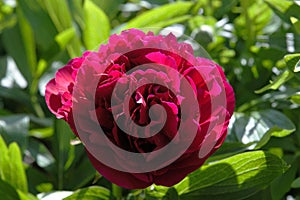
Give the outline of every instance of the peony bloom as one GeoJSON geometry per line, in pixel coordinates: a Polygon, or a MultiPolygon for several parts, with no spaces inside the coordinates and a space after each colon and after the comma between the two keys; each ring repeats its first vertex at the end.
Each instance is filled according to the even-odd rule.
{"type": "Polygon", "coordinates": [[[187,175],[201,166],[209,156],[217,150],[223,142],[226,136],[228,123],[234,109],[234,94],[220,66],[208,59],[199,57],[194,57],[192,48],[189,44],[177,42],[176,37],[171,34],[164,36],[156,36],[151,32],[147,33],[134,29],[124,31],[119,35],[112,35],[106,45],[101,45],[98,51],[84,53],[82,57],[73,59],[56,73],[55,77],[46,86],[46,102],[51,112],[68,123],[75,134],[82,140],[92,164],[102,175],[115,184],[129,189],[144,188],[153,184],[171,186],[179,182],[187,175]]]}

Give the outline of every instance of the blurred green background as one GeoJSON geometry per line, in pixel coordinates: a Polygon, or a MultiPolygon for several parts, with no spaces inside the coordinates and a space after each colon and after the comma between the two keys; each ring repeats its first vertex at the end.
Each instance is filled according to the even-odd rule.
{"type": "MultiPolygon", "coordinates": [[[[154,0],[143,1],[133,0],[0,0],[0,194],[0,199],[61,199],[65,197],[71,199],[230,199],[300,199],[300,73],[300,1],[292,0],[206,0],[190,1],[154,0]],[[94,170],[85,154],[83,147],[74,136],[65,122],[55,119],[46,106],[44,99],[45,84],[53,77],[56,71],[67,63],[70,58],[81,56],[85,50],[95,50],[113,34],[129,28],[143,28],[154,27],[157,32],[171,30],[182,36],[188,36],[194,44],[198,43],[206,50],[212,59],[223,67],[229,81],[234,88],[236,97],[236,108],[225,144],[208,160],[206,165],[190,175],[176,186],[169,188],[156,186],[143,190],[132,191],[118,188],[114,186],[94,170]],[[231,170],[222,170],[225,163],[231,170]]],[[[204,52],[199,48],[198,53],[204,52]]]]}

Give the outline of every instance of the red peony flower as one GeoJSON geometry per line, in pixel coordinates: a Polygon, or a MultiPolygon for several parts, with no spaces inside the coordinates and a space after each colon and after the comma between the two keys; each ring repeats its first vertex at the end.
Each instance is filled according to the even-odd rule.
{"type": "Polygon", "coordinates": [[[177,42],[176,38],[171,33],[167,36],[155,35],[150,32],[146,34],[136,29],[130,29],[118,35],[112,35],[106,45],[102,45],[97,52],[86,52],[82,57],[73,59],[56,73],[56,77],[47,84],[45,97],[48,107],[57,117],[65,120],[70,126],[75,134],[82,140],[92,164],[102,175],[115,184],[130,189],[147,187],[154,183],[158,185],[171,186],[182,180],[186,175],[199,168],[211,154],[215,152],[223,142],[226,136],[229,119],[233,113],[235,100],[233,90],[227,81],[221,67],[212,61],[205,58],[194,57],[192,48],[189,44],[177,42]]]}

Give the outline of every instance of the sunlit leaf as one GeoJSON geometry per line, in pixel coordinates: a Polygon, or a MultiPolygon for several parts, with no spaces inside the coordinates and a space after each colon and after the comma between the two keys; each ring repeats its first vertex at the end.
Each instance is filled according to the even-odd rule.
{"type": "Polygon", "coordinates": [[[68,4],[66,0],[54,0],[50,1],[42,1],[46,8],[50,17],[56,28],[56,29],[59,33],[59,34],[55,36],[55,41],[57,41],[60,46],[61,47],[67,46],[66,47],[68,52],[71,57],[75,57],[80,55],[80,42],[78,38],[73,36],[75,36],[75,32],[74,28],[72,24],[72,19],[70,11],[68,4]],[[64,39],[66,41],[61,41],[64,39]]]}
{"type": "Polygon", "coordinates": [[[260,89],[255,91],[255,93],[259,94],[271,89],[272,90],[276,90],[286,82],[293,77],[293,74],[289,71],[287,70],[285,71],[277,77],[276,78],[274,81],[270,81],[270,84],[267,85],[260,89]]]}
{"type": "Polygon", "coordinates": [[[290,17],[290,19],[292,23],[293,24],[295,29],[298,34],[300,34],[300,20],[294,17],[290,17]]]}
{"type": "Polygon", "coordinates": [[[275,0],[263,0],[267,3],[274,9],[278,10],[279,12],[284,13],[289,9],[289,7],[293,5],[293,2],[291,1],[281,1],[279,2],[275,0]]]}
{"type": "Polygon", "coordinates": [[[98,47],[98,45],[105,41],[109,37],[110,31],[110,24],[108,19],[105,13],[96,5],[90,0],[86,0],[85,2],[84,0],[84,9],[85,27],[83,33],[83,37],[85,45],[87,49],[92,50],[98,47]]]}
{"type": "Polygon", "coordinates": [[[37,43],[42,50],[45,51],[49,50],[49,48],[53,48],[55,44],[54,37],[56,36],[57,32],[55,27],[51,19],[47,13],[43,8],[41,3],[45,2],[43,1],[29,0],[25,1],[18,1],[18,6],[22,11],[22,12],[30,24],[35,34],[35,38],[37,43]]]}
{"type": "Polygon", "coordinates": [[[288,68],[292,71],[297,72],[300,70],[299,67],[300,69],[298,62],[299,64],[300,58],[300,54],[298,53],[294,54],[289,54],[284,57],[284,59],[288,68]]]}
{"type": "Polygon", "coordinates": [[[188,14],[194,3],[190,2],[179,2],[181,1],[174,3],[165,5],[145,12],[131,20],[127,23],[123,29],[135,28],[152,27],[157,23],[163,23],[163,21],[172,19],[176,17],[182,16],[188,14]]]}
{"type": "MultiPolygon", "coordinates": [[[[162,199],[166,194],[169,189],[169,187],[161,186],[157,185],[153,185],[145,189],[146,193],[146,197],[148,197],[150,199],[162,199]]],[[[140,193],[136,193],[138,194],[134,194],[137,195],[141,195],[140,193]]],[[[178,197],[178,194],[176,191],[177,195],[178,197]]],[[[173,187],[172,189],[174,189],[173,187]]]]}
{"type": "Polygon", "coordinates": [[[40,192],[51,192],[53,189],[53,185],[50,183],[42,183],[36,186],[36,190],[40,192]]]}
{"type": "Polygon", "coordinates": [[[32,129],[29,131],[29,135],[32,136],[36,137],[37,138],[47,138],[52,136],[53,134],[53,128],[49,127],[46,128],[32,129]]]}
{"type": "Polygon", "coordinates": [[[4,140],[3,139],[1,133],[0,136],[0,156],[1,154],[0,159],[0,177],[1,179],[5,179],[8,175],[7,174],[8,172],[6,170],[7,166],[7,162],[9,162],[8,152],[8,148],[4,140]]]}
{"type": "MultiPolygon", "coordinates": [[[[4,181],[8,183],[16,189],[17,189],[25,193],[27,193],[28,189],[27,180],[24,167],[22,161],[22,156],[18,145],[14,142],[12,143],[7,147],[4,140],[3,140],[1,134],[0,137],[0,151],[1,155],[0,160],[0,180],[4,181]]],[[[0,185],[0,194],[1,192],[1,187],[0,185]]]]}
{"type": "Polygon", "coordinates": [[[268,142],[271,136],[278,137],[284,137],[290,134],[295,131],[295,126],[290,119],[283,114],[275,110],[271,110],[255,111],[249,114],[239,113],[235,113],[233,120],[233,125],[230,129],[230,133],[228,137],[228,141],[239,141],[245,144],[254,143],[250,148],[258,148],[262,146],[268,142]]]}
{"type": "Polygon", "coordinates": [[[218,161],[204,166],[184,179],[184,180],[175,186],[179,194],[181,199],[189,200],[190,199],[212,199],[216,200],[237,199],[244,199],[267,187],[274,179],[285,172],[287,168],[287,166],[283,160],[272,154],[266,153],[262,151],[254,151],[252,152],[242,153],[223,160],[218,161]]]}
{"type": "Polygon", "coordinates": [[[72,195],[67,197],[68,198],[64,198],[64,200],[75,200],[79,199],[92,200],[110,200],[110,191],[107,189],[103,187],[95,186],[91,186],[91,187],[80,189],[76,191],[72,195]]]}
{"type": "MultiPolygon", "coordinates": [[[[190,19],[191,15],[182,15],[184,16],[175,17],[171,19],[166,20],[159,22],[156,23],[151,25],[153,27],[158,28],[162,28],[173,24],[180,23],[181,23],[190,19]]],[[[151,28],[150,29],[151,31],[151,28]]]]}
{"type": "Polygon", "coordinates": [[[241,1],[241,7],[243,10],[242,14],[237,17],[234,22],[235,22],[236,30],[239,34],[239,35],[244,38],[249,42],[253,43],[256,38],[255,37],[255,36],[260,34],[265,26],[270,22],[272,16],[272,12],[268,5],[263,2],[264,1],[258,0],[260,1],[241,1]]]}
{"type": "Polygon", "coordinates": [[[290,100],[294,103],[296,104],[300,104],[300,93],[298,94],[299,93],[296,94],[292,96],[291,96],[290,100]]]}
{"type": "Polygon", "coordinates": [[[50,1],[45,1],[43,2],[48,12],[48,13],[56,27],[56,29],[60,32],[64,31],[67,28],[71,27],[72,23],[71,15],[66,0],[54,0],[50,1]]]}
{"type": "Polygon", "coordinates": [[[25,193],[28,191],[27,180],[24,167],[23,166],[21,153],[19,148],[17,144],[15,143],[11,143],[9,146],[8,151],[8,155],[10,159],[8,165],[9,163],[10,173],[11,173],[10,180],[6,179],[6,181],[10,183],[15,188],[25,193]]]}
{"type": "Polygon", "coordinates": [[[66,47],[68,44],[74,37],[76,33],[75,34],[75,30],[72,26],[71,28],[69,28],[59,33],[55,38],[56,42],[60,45],[61,49],[67,48],[66,47]]]}
{"type": "Polygon", "coordinates": [[[294,2],[292,1],[286,1],[268,0],[264,0],[273,10],[279,17],[289,23],[291,23],[290,21],[290,17],[295,17],[299,18],[300,6],[294,2]]]}
{"type": "Polygon", "coordinates": [[[38,198],[33,195],[29,193],[25,193],[19,190],[17,190],[17,192],[19,196],[20,200],[38,200],[38,198]]]}

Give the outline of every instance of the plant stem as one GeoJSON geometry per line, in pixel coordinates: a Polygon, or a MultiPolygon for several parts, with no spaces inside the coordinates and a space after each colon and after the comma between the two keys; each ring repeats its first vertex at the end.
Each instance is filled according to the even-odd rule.
{"type": "Polygon", "coordinates": [[[35,112],[38,117],[43,118],[45,116],[43,111],[38,101],[37,95],[38,87],[38,78],[34,78],[31,85],[30,90],[30,96],[31,102],[33,106],[35,112]]]}

